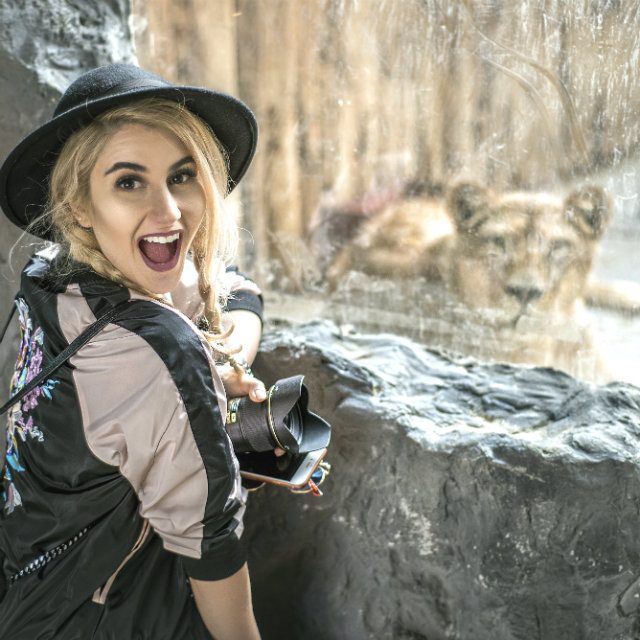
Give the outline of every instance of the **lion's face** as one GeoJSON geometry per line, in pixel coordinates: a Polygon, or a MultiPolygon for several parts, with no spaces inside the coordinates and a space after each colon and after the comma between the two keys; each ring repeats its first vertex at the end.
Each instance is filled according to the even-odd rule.
{"type": "Polygon", "coordinates": [[[453,188],[446,203],[456,229],[448,258],[448,275],[445,279],[448,289],[469,306],[496,309],[505,322],[515,324],[522,315],[570,316],[581,299],[599,239],[609,216],[608,200],[601,188],[589,187],[573,192],[563,200],[544,194],[513,194],[497,195],[476,185],[464,183],[453,188]]]}
{"type": "Polygon", "coordinates": [[[336,280],[350,268],[393,279],[423,277],[430,281],[442,281],[450,295],[468,307],[489,310],[490,319],[505,327],[515,326],[520,318],[561,321],[571,319],[583,300],[585,286],[600,239],[609,217],[610,210],[608,198],[600,187],[588,186],[574,191],[563,199],[546,193],[517,193],[497,194],[474,183],[459,183],[450,190],[446,203],[432,198],[416,198],[392,204],[365,226],[357,239],[340,254],[333,267],[332,277],[336,280]]]}
{"type": "MultiPolygon", "coordinates": [[[[445,204],[440,198],[420,197],[393,203],[364,226],[357,239],[341,251],[330,275],[335,281],[351,269],[392,279],[411,279],[416,288],[397,304],[407,313],[421,313],[413,324],[430,343],[484,358],[555,366],[591,379],[608,378],[591,341],[587,318],[579,312],[585,301],[587,282],[597,248],[610,214],[609,199],[600,187],[590,186],[573,191],[565,199],[542,193],[517,193],[497,194],[472,183],[461,183],[451,188],[445,204]]],[[[367,295],[371,291],[371,281],[364,280],[367,295]]]]}

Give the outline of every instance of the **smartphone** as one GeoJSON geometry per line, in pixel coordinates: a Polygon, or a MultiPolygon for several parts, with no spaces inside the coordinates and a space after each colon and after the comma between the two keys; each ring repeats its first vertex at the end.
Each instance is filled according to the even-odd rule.
{"type": "Polygon", "coordinates": [[[327,449],[323,448],[305,454],[295,455],[288,454],[278,457],[271,451],[256,453],[236,453],[240,466],[240,473],[242,477],[259,482],[267,482],[291,488],[300,488],[307,485],[311,476],[327,453],[327,449]]]}

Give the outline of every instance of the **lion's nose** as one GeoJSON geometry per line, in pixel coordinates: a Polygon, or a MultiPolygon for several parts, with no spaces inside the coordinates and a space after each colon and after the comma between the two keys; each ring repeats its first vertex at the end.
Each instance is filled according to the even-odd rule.
{"type": "Polygon", "coordinates": [[[506,287],[506,292],[522,303],[527,304],[536,301],[541,297],[543,293],[542,289],[534,286],[522,285],[511,285],[506,287]]]}

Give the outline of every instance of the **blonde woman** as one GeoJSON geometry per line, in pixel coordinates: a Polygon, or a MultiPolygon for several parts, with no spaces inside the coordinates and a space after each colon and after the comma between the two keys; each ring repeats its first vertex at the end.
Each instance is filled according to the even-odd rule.
{"type": "Polygon", "coordinates": [[[237,289],[238,324],[253,333],[244,355],[251,357],[257,345],[259,305],[256,289],[235,273],[222,273],[236,246],[236,224],[225,212],[223,199],[243,176],[255,151],[256,127],[252,113],[235,98],[203,89],[175,86],[132,65],[113,65],[93,70],[77,79],[63,95],[52,119],[18,144],[0,169],[0,205],[12,223],[54,243],[31,260],[24,271],[16,302],[21,328],[21,345],[10,394],[15,394],[102,315],[113,308],[113,319],[54,373],[10,409],[7,420],[7,445],[0,526],[0,555],[5,588],[0,590],[0,630],[13,640],[59,639],[258,639],[241,530],[244,502],[237,462],[224,427],[227,395],[248,395],[257,402],[265,398],[264,386],[241,369],[240,358],[224,341],[223,305],[229,289],[237,289]]]}

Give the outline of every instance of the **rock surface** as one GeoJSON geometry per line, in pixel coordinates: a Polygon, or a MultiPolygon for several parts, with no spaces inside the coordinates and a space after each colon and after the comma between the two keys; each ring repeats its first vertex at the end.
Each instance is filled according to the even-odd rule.
{"type": "Polygon", "coordinates": [[[469,359],[452,360],[405,339],[387,335],[342,335],[333,323],[311,323],[295,329],[282,328],[266,336],[255,370],[267,381],[302,372],[311,390],[311,404],[334,425],[329,459],[334,466],[321,498],[294,495],[273,486],[253,494],[247,521],[256,609],[265,639],[356,639],[627,640],[640,637],[640,561],[639,514],[640,390],[625,384],[591,387],[555,370],[481,364],[469,359]]]}
{"type": "MultiPolygon", "coordinates": [[[[4,159],[19,140],[38,125],[49,119],[61,93],[76,76],[93,67],[117,61],[130,62],[135,60],[128,22],[130,11],[130,0],[1,0],[0,5],[0,129],[0,159],[4,159]]],[[[21,232],[0,214],[0,321],[3,325],[18,286],[19,274],[33,246],[23,246],[9,255],[21,232]]],[[[6,362],[14,357],[5,355],[3,347],[0,371],[7,368],[6,362]]],[[[27,238],[21,245],[32,245],[27,238]]]]}

